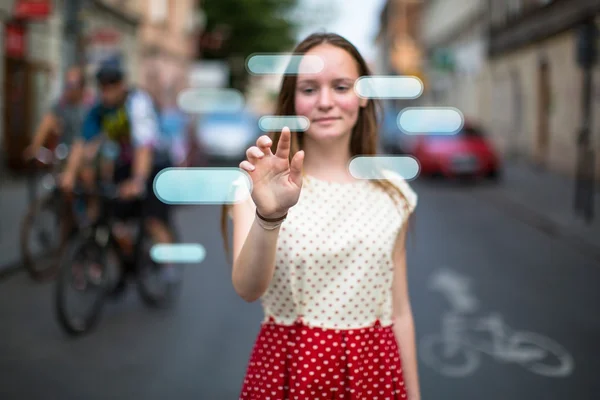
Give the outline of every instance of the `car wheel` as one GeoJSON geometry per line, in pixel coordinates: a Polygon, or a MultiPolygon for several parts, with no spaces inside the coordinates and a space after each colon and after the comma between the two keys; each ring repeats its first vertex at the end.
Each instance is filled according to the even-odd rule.
{"type": "Polygon", "coordinates": [[[502,177],[502,175],[501,171],[497,168],[496,168],[489,171],[486,177],[489,181],[496,182],[497,182],[501,181],[502,177]]]}

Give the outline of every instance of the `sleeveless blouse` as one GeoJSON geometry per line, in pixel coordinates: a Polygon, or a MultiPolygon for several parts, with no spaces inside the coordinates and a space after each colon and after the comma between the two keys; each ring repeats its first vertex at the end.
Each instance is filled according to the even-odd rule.
{"type": "Polygon", "coordinates": [[[270,320],[280,325],[291,325],[301,321],[305,326],[329,329],[356,329],[371,326],[378,321],[383,326],[392,326],[392,286],[394,270],[392,255],[396,239],[404,223],[417,204],[417,196],[404,179],[394,172],[386,171],[386,178],[400,190],[404,197],[396,195],[391,197],[386,191],[367,180],[344,183],[329,182],[309,176],[305,177],[298,203],[289,210],[287,218],[281,226],[277,245],[275,271],[269,287],[261,298],[266,321],[270,320]]]}

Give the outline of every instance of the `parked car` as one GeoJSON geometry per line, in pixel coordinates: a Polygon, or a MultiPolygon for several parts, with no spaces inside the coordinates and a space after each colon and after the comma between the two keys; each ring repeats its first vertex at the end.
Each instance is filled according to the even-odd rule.
{"type": "Polygon", "coordinates": [[[196,133],[198,144],[202,151],[203,155],[208,163],[222,163],[235,164],[235,166],[244,159],[247,148],[253,145],[257,139],[262,133],[259,128],[258,119],[253,113],[246,111],[242,112],[217,112],[200,115],[198,119],[196,133]]]}
{"type": "Polygon", "coordinates": [[[481,128],[472,123],[466,122],[460,132],[454,135],[442,134],[429,134],[417,136],[412,154],[419,161],[421,169],[420,176],[467,177],[483,177],[493,180],[498,180],[501,176],[501,159],[481,128]]]}

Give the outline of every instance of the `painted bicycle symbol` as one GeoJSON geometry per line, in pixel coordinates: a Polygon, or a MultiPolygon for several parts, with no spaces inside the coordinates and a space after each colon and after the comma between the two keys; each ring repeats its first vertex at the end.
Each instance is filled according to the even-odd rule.
{"type": "Polygon", "coordinates": [[[473,374],[479,367],[483,353],[500,362],[518,364],[532,372],[547,377],[565,377],[570,375],[574,368],[574,360],[567,350],[555,341],[539,334],[531,332],[514,331],[507,326],[500,314],[492,313],[485,317],[476,319],[466,317],[464,313],[474,311],[477,307],[477,301],[470,293],[468,280],[450,270],[442,270],[431,281],[431,288],[444,293],[452,305],[452,310],[443,316],[441,333],[425,336],[420,343],[420,355],[425,364],[443,375],[451,377],[463,377],[473,374]]]}

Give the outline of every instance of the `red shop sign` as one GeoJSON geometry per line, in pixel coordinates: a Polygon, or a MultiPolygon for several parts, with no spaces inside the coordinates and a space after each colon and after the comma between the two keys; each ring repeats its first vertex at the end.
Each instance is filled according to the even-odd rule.
{"type": "Polygon", "coordinates": [[[41,19],[45,18],[49,16],[51,12],[51,0],[17,0],[15,4],[14,13],[15,18],[29,19],[41,19]]]}
{"type": "Polygon", "coordinates": [[[5,52],[7,56],[15,58],[24,58],[26,53],[26,41],[25,28],[22,24],[8,23],[5,26],[5,52]]]}

